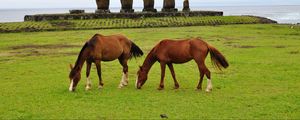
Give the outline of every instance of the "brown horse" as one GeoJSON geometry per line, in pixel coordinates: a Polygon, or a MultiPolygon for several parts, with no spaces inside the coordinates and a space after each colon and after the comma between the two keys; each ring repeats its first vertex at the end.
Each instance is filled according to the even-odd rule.
{"type": "Polygon", "coordinates": [[[89,90],[91,87],[91,82],[89,78],[90,71],[92,62],[96,64],[99,80],[99,88],[102,88],[104,84],[103,85],[101,74],[101,61],[112,61],[116,59],[118,59],[120,63],[123,67],[123,74],[122,79],[119,86],[120,88],[127,85],[128,83],[128,70],[127,61],[132,57],[138,57],[143,55],[143,53],[141,49],[134,43],[124,36],[120,35],[102,36],[104,35],[96,34],[88,41],[85,44],[81,50],[74,67],[71,64],[71,71],[69,75],[70,81],[70,85],[69,89],[70,91],[74,91],[81,77],[81,70],[84,63],[85,61],[87,65],[86,72],[87,81],[86,86],[86,90],[89,90]]]}
{"type": "Polygon", "coordinates": [[[205,42],[197,38],[193,39],[179,40],[173,41],[175,40],[163,40],[156,45],[150,52],[147,56],[143,64],[140,68],[138,72],[138,77],[136,81],[136,85],[137,89],[140,89],[146,81],[148,73],[152,66],[156,61],[160,62],[161,70],[161,79],[160,84],[158,89],[160,90],[164,89],[164,85],[165,69],[166,65],[168,65],[172,75],[175,85],[175,89],[179,89],[179,85],[176,79],[175,74],[173,67],[173,63],[178,64],[184,63],[194,59],[198,66],[200,74],[200,79],[198,84],[197,89],[202,89],[202,84],[204,73],[208,79],[208,82],[206,90],[208,92],[212,91],[212,86],[210,72],[205,65],[205,59],[209,51],[213,64],[220,69],[223,68],[227,68],[229,65],[227,61],[223,55],[215,48],[211,46],[205,42]]]}

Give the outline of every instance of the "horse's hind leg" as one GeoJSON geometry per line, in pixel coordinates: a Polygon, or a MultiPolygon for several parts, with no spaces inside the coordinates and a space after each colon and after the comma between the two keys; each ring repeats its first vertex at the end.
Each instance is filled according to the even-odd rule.
{"type": "Polygon", "coordinates": [[[120,56],[119,61],[123,68],[123,73],[122,78],[119,85],[119,88],[121,88],[128,85],[128,67],[127,63],[128,59],[123,59],[125,58],[121,57],[120,56]]]}
{"type": "Polygon", "coordinates": [[[89,76],[90,74],[91,64],[92,63],[87,61],[86,64],[87,62],[86,75],[87,79],[86,84],[86,90],[90,90],[91,88],[91,81],[89,76]]]}
{"type": "Polygon", "coordinates": [[[199,68],[200,75],[200,79],[198,84],[197,87],[198,90],[202,90],[202,84],[204,75],[203,71],[202,73],[200,69],[199,68]]]}
{"type": "Polygon", "coordinates": [[[96,60],[95,62],[96,66],[99,79],[99,88],[98,86],[99,89],[103,88],[103,84],[104,85],[102,81],[101,70],[101,61],[100,60],[96,60]]]}
{"type": "Polygon", "coordinates": [[[169,68],[173,78],[174,82],[174,89],[178,89],[179,87],[179,85],[176,79],[175,73],[174,70],[172,63],[168,63],[170,64],[167,64],[169,68]]]}
{"type": "Polygon", "coordinates": [[[206,92],[210,92],[212,89],[212,85],[210,77],[210,72],[206,66],[204,62],[204,58],[203,60],[196,60],[200,74],[200,79],[198,84],[197,89],[201,89],[200,90],[202,89],[202,85],[204,74],[206,75],[208,79],[207,84],[206,92]]]}

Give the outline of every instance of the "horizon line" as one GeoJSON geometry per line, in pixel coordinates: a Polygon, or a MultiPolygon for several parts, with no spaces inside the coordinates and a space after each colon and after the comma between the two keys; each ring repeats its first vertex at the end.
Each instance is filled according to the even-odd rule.
{"type": "MultiPolygon", "coordinates": [[[[249,7],[256,7],[271,6],[300,6],[300,4],[298,5],[294,5],[288,4],[286,5],[202,5],[194,6],[190,6],[191,10],[194,7],[246,7],[244,6],[249,7]]],[[[79,9],[91,9],[93,8],[98,9],[95,7],[43,7],[45,8],[34,7],[28,8],[30,7],[25,7],[23,8],[0,8],[0,10],[6,10],[11,9],[15,10],[20,9],[76,9],[74,8],[79,9]]],[[[133,6],[133,8],[143,8],[143,6],[133,6]]],[[[109,8],[113,8],[113,9],[122,7],[120,6],[121,7],[114,6],[113,7],[109,7],[109,8]]],[[[154,8],[161,8],[164,6],[157,6],[154,8]]],[[[177,6],[179,7],[175,7],[177,8],[181,8],[184,6],[177,6]]]]}

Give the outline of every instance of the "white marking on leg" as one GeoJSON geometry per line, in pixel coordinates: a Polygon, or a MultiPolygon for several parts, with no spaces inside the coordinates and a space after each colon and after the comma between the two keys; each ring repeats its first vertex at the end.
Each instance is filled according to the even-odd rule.
{"type": "Polygon", "coordinates": [[[125,73],[123,73],[122,78],[119,85],[119,88],[121,88],[128,85],[128,71],[125,75],[125,73]]]}
{"type": "Polygon", "coordinates": [[[73,81],[72,79],[69,87],[69,91],[71,91],[72,93],[73,89],[73,81]]]}
{"type": "Polygon", "coordinates": [[[209,79],[207,79],[207,85],[206,92],[210,92],[212,89],[212,81],[209,79]]]}
{"type": "Polygon", "coordinates": [[[87,77],[86,86],[86,90],[90,90],[91,88],[91,82],[90,77],[87,77]]]}
{"type": "MultiPolygon", "coordinates": [[[[127,86],[128,84],[128,71],[125,75],[125,78],[123,80],[123,85],[127,86]]],[[[123,74],[124,76],[124,73],[123,74]]]]}

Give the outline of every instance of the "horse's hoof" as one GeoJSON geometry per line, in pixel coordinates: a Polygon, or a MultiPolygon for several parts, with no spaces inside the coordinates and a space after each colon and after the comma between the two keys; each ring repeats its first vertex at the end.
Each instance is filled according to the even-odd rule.
{"type": "Polygon", "coordinates": [[[202,88],[200,87],[198,87],[195,89],[202,90],[202,88]]]}
{"type": "Polygon", "coordinates": [[[91,87],[86,87],[85,90],[87,91],[91,90],[91,87]]]}
{"type": "Polygon", "coordinates": [[[75,92],[75,88],[69,88],[69,92],[75,92]]]}
{"type": "Polygon", "coordinates": [[[86,89],[86,91],[91,90],[91,85],[86,85],[85,91],[86,89]]]}
{"type": "Polygon", "coordinates": [[[121,84],[117,87],[120,89],[124,87],[124,86],[125,85],[121,84]]]}
{"type": "Polygon", "coordinates": [[[158,90],[164,90],[164,88],[163,87],[159,87],[159,88],[156,89],[158,90]]]}
{"type": "Polygon", "coordinates": [[[103,86],[100,85],[99,84],[98,89],[103,89],[103,86]]]}
{"type": "Polygon", "coordinates": [[[179,89],[179,86],[176,86],[172,89],[179,89]]]}
{"type": "Polygon", "coordinates": [[[195,91],[203,91],[200,89],[195,89],[195,91]]]}
{"type": "Polygon", "coordinates": [[[213,90],[211,89],[206,89],[206,92],[209,93],[213,90]]]}
{"type": "Polygon", "coordinates": [[[122,83],[123,86],[128,86],[128,82],[124,82],[126,83],[122,83]]]}
{"type": "Polygon", "coordinates": [[[124,87],[125,86],[128,86],[128,83],[130,82],[127,81],[123,82],[124,87]]]}

